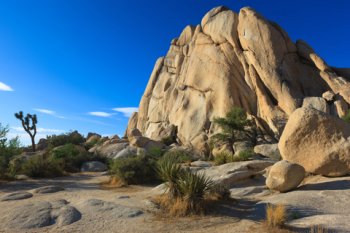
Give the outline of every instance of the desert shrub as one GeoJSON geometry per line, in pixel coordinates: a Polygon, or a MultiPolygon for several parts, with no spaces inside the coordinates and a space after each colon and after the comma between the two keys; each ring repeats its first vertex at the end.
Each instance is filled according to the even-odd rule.
{"type": "Polygon", "coordinates": [[[76,145],[71,144],[67,144],[56,148],[52,150],[50,154],[53,160],[60,160],[63,164],[63,169],[68,172],[79,172],[81,167],[84,162],[94,160],[99,160],[103,162],[105,162],[103,159],[97,156],[92,155],[87,152],[79,150],[76,145]]]}
{"type": "Polygon", "coordinates": [[[156,171],[160,179],[164,181],[170,198],[175,198],[179,196],[180,196],[180,191],[178,185],[178,181],[180,178],[183,172],[183,170],[180,165],[178,157],[171,154],[165,154],[163,158],[160,159],[157,163],[156,171]]]}
{"type": "Polygon", "coordinates": [[[237,156],[232,156],[228,158],[228,162],[233,162],[246,161],[252,158],[253,155],[255,154],[253,150],[251,149],[247,149],[249,150],[246,150],[239,152],[237,156]]]}
{"type": "Polygon", "coordinates": [[[219,153],[214,157],[214,164],[217,165],[221,165],[233,160],[233,154],[229,152],[225,151],[223,151],[219,153]]]}
{"type": "Polygon", "coordinates": [[[270,204],[268,204],[266,210],[266,222],[269,227],[282,227],[285,223],[287,216],[286,212],[286,208],[285,206],[280,204],[275,206],[270,204]]]}
{"type": "Polygon", "coordinates": [[[342,117],[343,120],[349,123],[350,123],[350,111],[349,109],[346,115],[342,117]]]}
{"type": "Polygon", "coordinates": [[[97,138],[93,140],[88,142],[89,143],[85,143],[85,148],[88,150],[95,146],[99,144],[103,144],[98,142],[101,140],[98,138],[97,138]]]}
{"type": "Polygon", "coordinates": [[[168,151],[164,154],[164,157],[174,157],[176,159],[177,163],[181,163],[190,162],[193,160],[191,155],[187,152],[183,150],[179,149],[176,149],[168,151]]]}
{"type": "Polygon", "coordinates": [[[54,177],[61,176],[64,174],[63,170],[64,166],[62,160],[57,159],[53,159],[48,156],[39,155],[35,155],[30,158],[24,162],[21,168],[21,172],[26,175],[31,177],[38,178],[54,177]]]}
{"type": "Polygon", "coordinates": [[[146,155],[131,156],[123,158],[119,158],[114,160],[110,163],[110,172],[112,176],[116,176],[127,184],[135,184],[150,183],[155,181],[157,177],[156,178],[155,165],[155,160],[150,157],[146,155]]]}
{"type": "Polygon", "coordinates": [[[318,225],[319,226],[315,226],[311,227],[310,232],[311,233],[328,233],[328,230],[322,226],[318,225]]]}
{"type": "Polygon", "coordinates": [[[165,137],[160,140],[166,145],[169,146],[175,142],[176,141],[174,137],[175,136],[167,136],[169,137],[165,137]]]}
{"type": "Polygon", "coordinates": [[[215,186],[212,180],[208,178],[203,174],[199,174],[193,173],[189,170],[183,169],[179,163],[179,159],[175,156],[166,155],[157,162],[157,172],[160,178],[164,181],[167,186],[168,191],[167,195],[163,195],[158,201],[159,205],[172,216],[181,216],[200,213],[204,211],[205,202],[204,201],[207,194],[215,192],[215,186]]]}
{"type": "Polygon", "coordinates": [[[203,209],[203,204],[205,194],[212,190],[214,184],[212,180],[208,178],[203,174],[198,174],[188,171],[183,173],[178,181],[178,185],[181,196],[182,199],[187,202],[187,209],[188,213],[200,213],[203,209]]]}
{"type": "Polygon", "coordinates": [[[255,154],[253,150],[252,149],[248,149],[248,150],[241,151],[238,155],[233,155],[232,153],[225,151],[221,152],[214,157],[214,164],[217,165],[221,165],[227,163],[243,161],[247,161],[248,160],[255,154]]]}
{"type": "Polygon", "coordinates": [[[71,144],[78,145],[82,144],[85,140],[83,136],[77,131],[74,131],[63,134],[48,136],[47,139],[47,143],[48,141],[49,148],[53,148],[67,144],[71,144]]]}
{"type": "Polygon", "coordinates": [[[9,170],[9,163],[12,157],[21,153],[22,151],[20,147],[21,146],[19,140],[18,136],[14,138],[9,140],[7,137],[9,130],[8,126],[3,126],[0,122],[0,178],[4,178],[10,174],[8,174],[9,170]]]}

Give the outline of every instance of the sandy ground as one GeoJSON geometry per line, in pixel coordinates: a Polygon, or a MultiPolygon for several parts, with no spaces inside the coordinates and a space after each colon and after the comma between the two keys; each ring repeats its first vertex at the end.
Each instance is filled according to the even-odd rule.
{"type": "Polygon", "coordinates": [[[262,232],[260,222],[263,217],[261,211],[256,210],[255,202],[247,201],[232,201],[235,203],[220,206],[219,211],[214,213],[209,216],[202,216],[183,218],[178,218],[168,219],[150,212],[149,213],[145,200],[152,195],[151,191],[153,187],[135,186],[131,186],[126,188],[104,189],[100,184],[108,180],[108,176],[102,176],[99,174],[77,174],[67,177],[51,179],[19,181],[4,183],[0,183],[0,196],[6,193],[17,191],[29,191],[35,188],[50,185],[58,185],[64,187],[65,191],[49,194],[37,194],[28,199],[14,201],[0,202],[0,218],[17,206],[23,205],[39,201],[54,201],[60,199],[65,199],[82,213],[82,218],[78,221],[68,226],[60,227],[53,225],[39,229],[23,230],[6,229],[6,221],[0,221],[0,232],[70,232],[82,232],[86,233],[91,232],[192,232],[233,232],[246,233],[262,232]],[[92,198],[99,199],[127,206],[140,208],[144,211],[143,215],[132,218],[124,218],[116,219],[101,212],[95,213],[88,212],[83,207],[82,203],[87,200],[92,198]],[[119,199],[120,196],[127,196],[131,197],[126,199],[119,199]]]}

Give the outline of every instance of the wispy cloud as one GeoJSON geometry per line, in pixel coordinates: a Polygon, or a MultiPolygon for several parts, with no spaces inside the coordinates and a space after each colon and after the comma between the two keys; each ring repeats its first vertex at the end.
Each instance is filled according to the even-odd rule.
{"type": "Polygon", "coordinates": [[[0,82],[0,91],[14,91],[11,87],[2,82],[0,82]]]}
{"type": "Polygon", "coordinates": [[[121,113],[126,117],[130,117],[133,112],[137,112],[138,110],[138,108],[136,107],[123,107],[121,108],[113,108],[114,111],[121,113]]]}
{"type": "Polygon", "coordinates": [[[93,116],[104,117],[111,117],[113,114],[105,112],[89,112],[88,114],[93,116]]]}
{"type": "MultiPolygon", "coordinates": [[[[57,133],[62,133],[65,131],[63,130],[57,129],[41,128],[37,128],[37,132],[40,133],[44,134],[48,134],[52,133],[50,134],[57,133]]],[[[23,127],[10,127],[14,130],[18,132],[24,132],[24,131],[23,127]]]]}
{"type": "Polygon", "coordinates": [[[57,114],[56,112],[52,110],[39,108],[35,108],[34,110],[41,113],[53,116],[61,119],[65,119],[65,117],[57,114]]]}

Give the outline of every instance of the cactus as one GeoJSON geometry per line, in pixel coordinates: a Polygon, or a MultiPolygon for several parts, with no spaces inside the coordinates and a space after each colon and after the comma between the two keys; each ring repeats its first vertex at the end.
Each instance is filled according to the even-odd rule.
{"type": "Polygon", "coordinates": [[[37,131],[36,124],[38,123],[36,114],[32,115],[30,114],[26,114],[28,115],[24,117],[23,113],[21,110],[19,113],[15,113],[15,117],[20,120],[24,129],[29,135],[31,139],[32,145],[32,149],[34,153],[36,149],[35,146],[35,138],[37,131]]]}

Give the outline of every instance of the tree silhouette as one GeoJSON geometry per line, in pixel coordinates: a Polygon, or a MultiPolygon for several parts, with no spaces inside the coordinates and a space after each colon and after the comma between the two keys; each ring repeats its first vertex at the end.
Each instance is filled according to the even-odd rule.
{"type": "Polygon", "coordinates": [[[35,152],[36,148],[35,147],[35,138],[37,131],[36,124],[38,123],[36,115],[26,114],[28,115],[24,117],[23,113],[21,110],[19,113],[15,113],[15,117],[20,120],[24,129],[29,135],[31,137],[32,147],[33,152],[35,152]]]}

